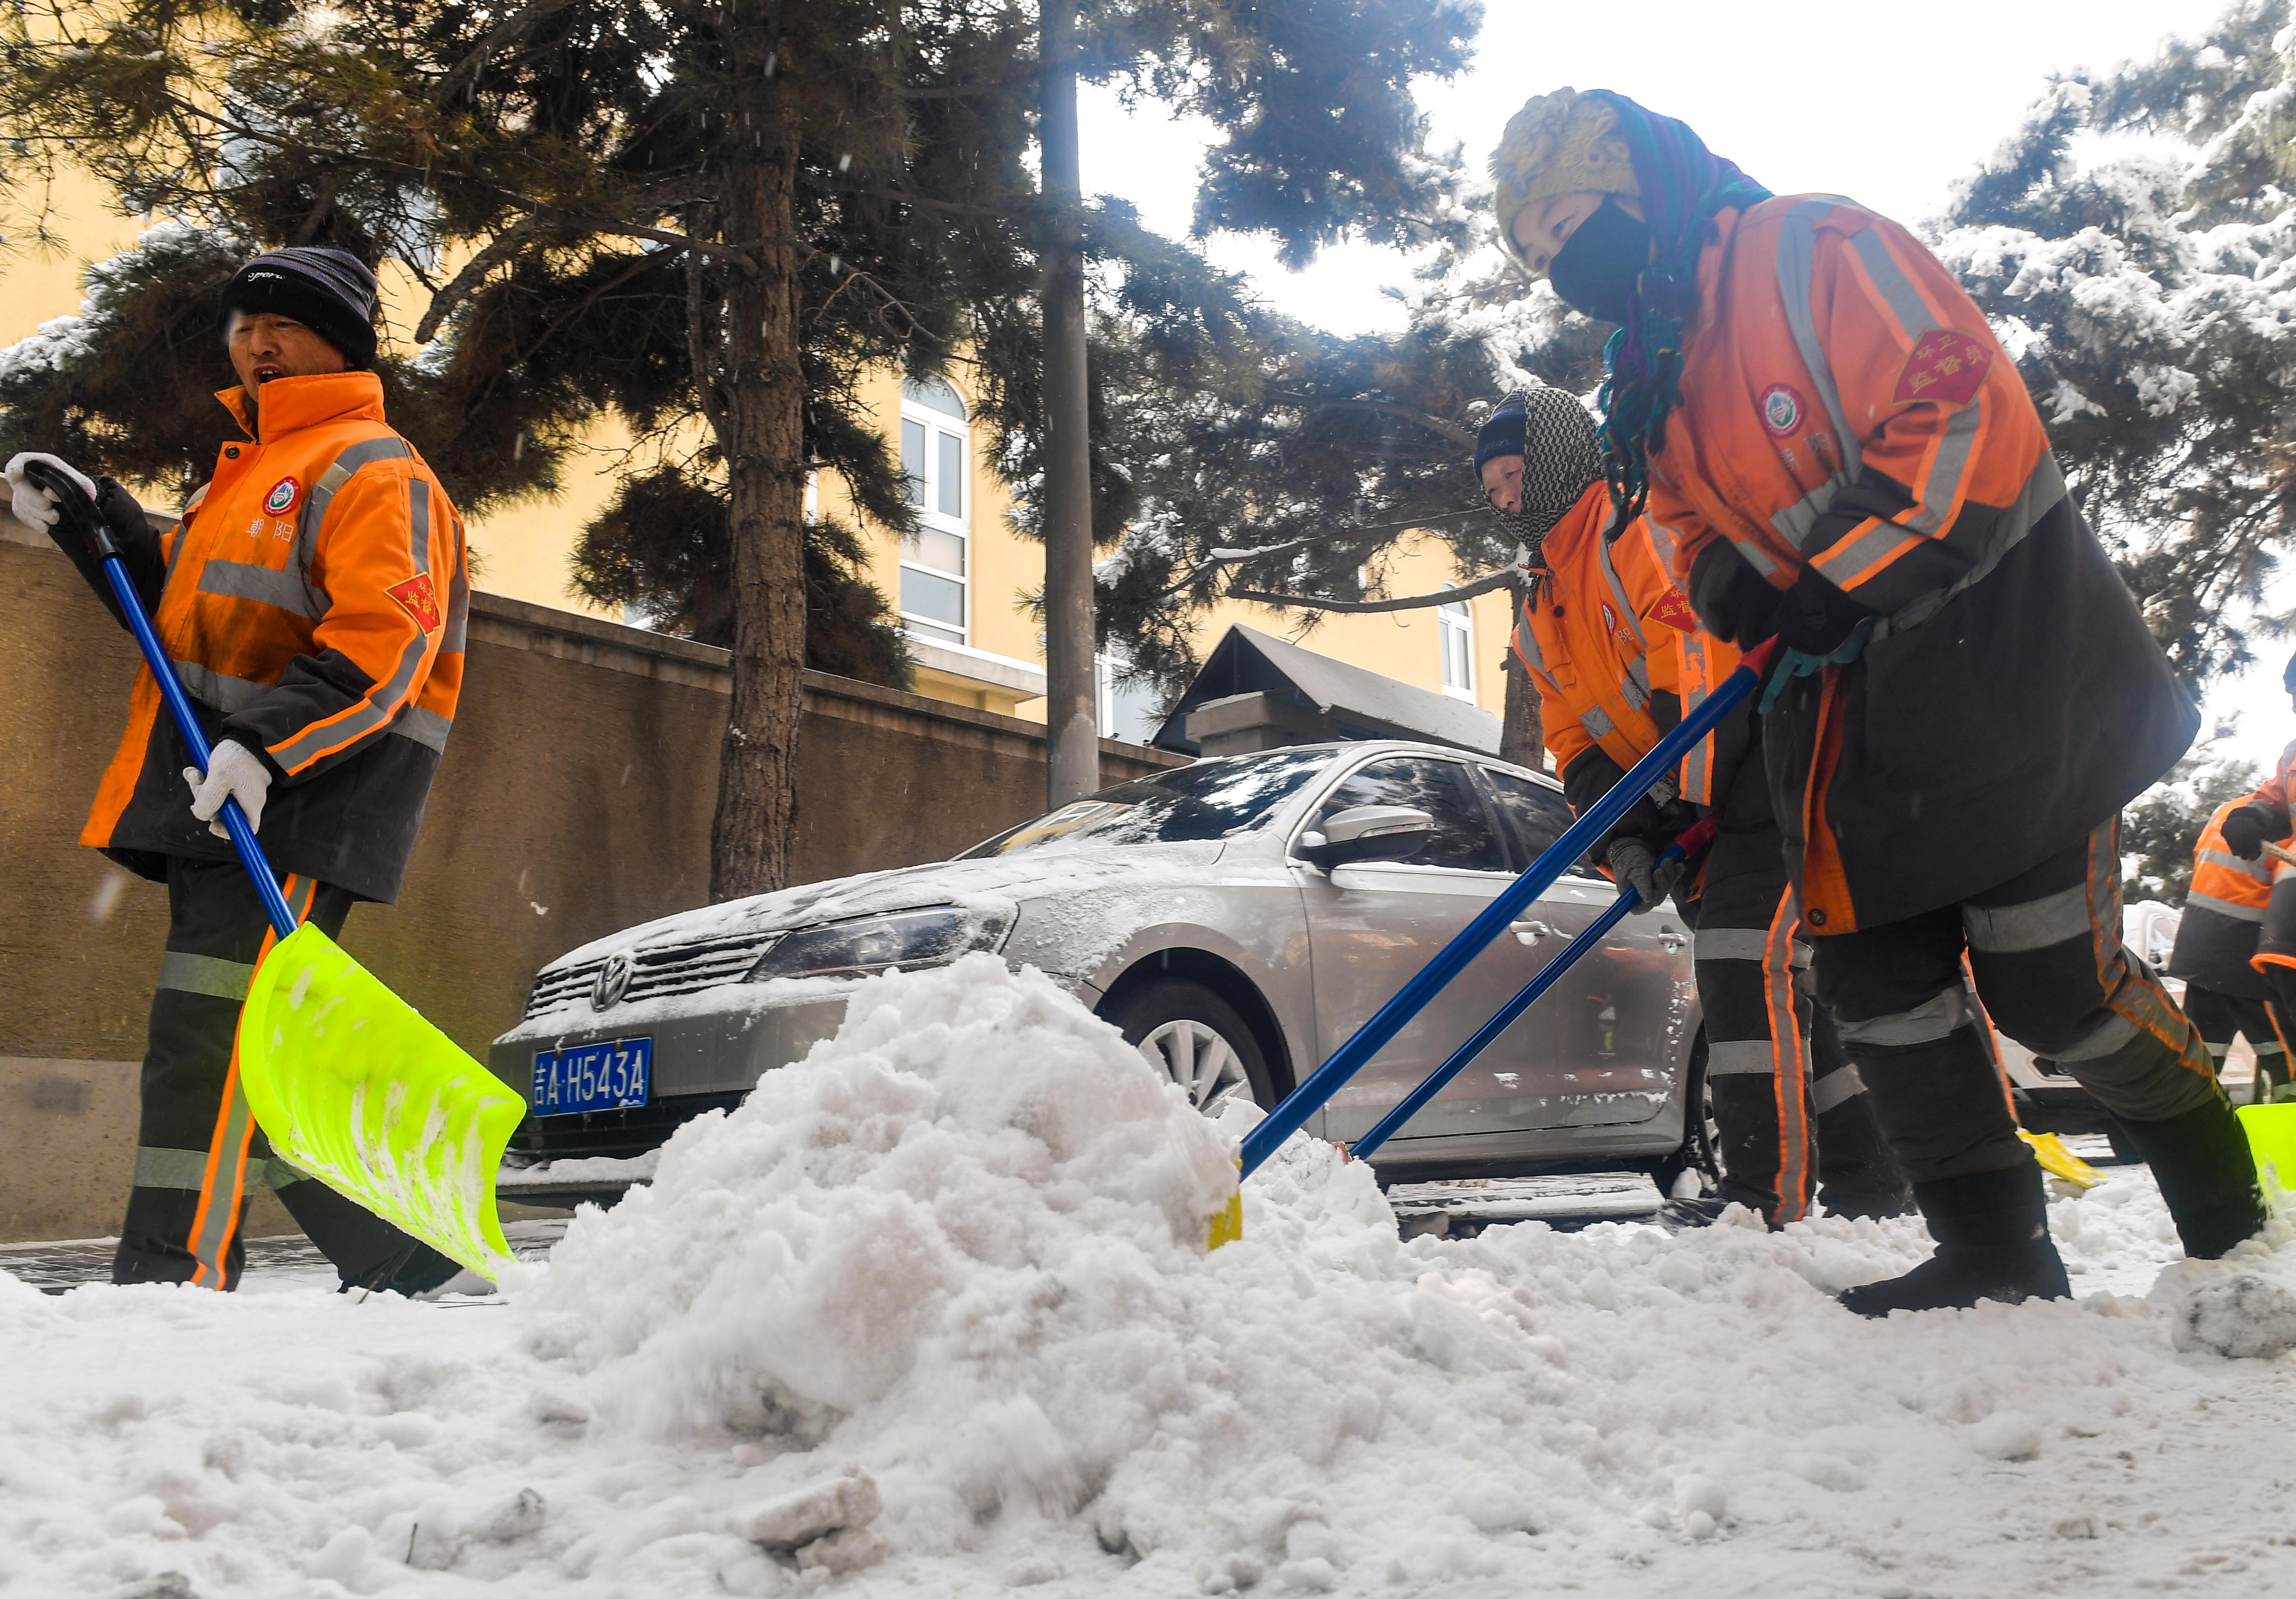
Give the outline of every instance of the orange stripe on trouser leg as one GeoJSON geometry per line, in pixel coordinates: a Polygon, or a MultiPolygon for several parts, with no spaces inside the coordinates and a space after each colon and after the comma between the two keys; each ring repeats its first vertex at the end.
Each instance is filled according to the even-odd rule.
{"type": "Polygon", "coordinates": [[[2094,963],[2104,1007],[2174,1053],[2183,1066],[2217,1085],[2216,1062],[2197,1029],[2142,964],[2128,961],[2124,947],[2120,889],[2117,815],[2093,830],[2088,838],[2087,907],[2094,963]]]}
{"type": "MultiPolygon", "coordinates": [[[[2296,1080],[2296,1055],[2290,1053],[2288,1037],[2284,1029],[2276,1002],[2265,1001],[2265,1010],[2282,1050],[2282,1076],[2290,1080],[2296,1080]]],[[[2256,1069],[2259,1078],[2268,1082],[2270,1078],[2259,1057],[2256,1069]]]]}
{"type": "Polygon", "coordinates": [[[1789,889],[1782,897],[1767,931],[1763,959],[1765,1001],[1775,1070],[1774,1079],[1780,1142],[1777,1185],[1777,1213],[1770,1218],[1775,1224],[1800,1219],[1808,1214],[1810,1184],[1810,1135],[1807,1109],[1808,1083],[1807,1056],[1800,1023],[1792,976],[1793,933],[1800,921],[1793,892],[1789,889]]]}
{"type": "MultiPolygon", "coordinates": [[[[246,1160],[255,1124],[240,1084],[236,1027],[232,1049],[190,1237],[190,1248],[196,1262],[190,1281],[221,1292],[228,1287],[225,1262],[243,1205],[246,1160]]],[[[282,886],[299,922],[309,915],[317,884],[290,873],[282,886]]],[[[255,963],[258,967],[276,941],[276,930],[266,930],[255,963]]]]}
{"type": "Polygon", "coordinates": [[[2013,1085],[2007,1071],[1998,1034],[1979,994],[1970,957],[1965,947],[1961,961],[1969,1003],[1982,1025],[2005,1103],[2013,1121],[2022,1121],[2017,1112],[2013,1085]]]}

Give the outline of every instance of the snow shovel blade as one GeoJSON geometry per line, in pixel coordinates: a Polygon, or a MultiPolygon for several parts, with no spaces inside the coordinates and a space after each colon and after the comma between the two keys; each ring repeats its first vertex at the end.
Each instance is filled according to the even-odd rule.
{"type": "Polygon", "coordinates": [[[466,1267],[495,1277],[512,1259],[497,1218],[495,1177],[511,1135],[525,1112],[522,1100],[310,924],[278,943],[259,964],[247,996],[239,1030],[239,1074],[252,1113],[281,1158],[466,1267]]]}
{"type": "Polygon", "coordinates": [[[2296,1103],[2259,1104],[2240,1107],[2235,1111],[2243,1124],[2267,1195],[2276,1189],[2282,1196],[2296,1194],[2296,1103]]]}
{"type": "Polygon", "coordinates": [[[2085,1190],[2095,1187],[2105,1180],[2103,1175],[2072,1153],[2055,1133],[2033,1134],[2020,1128],[2018,1136],[2031,1148],[2038,1162],[2048,1172],[2085,1190]]]}

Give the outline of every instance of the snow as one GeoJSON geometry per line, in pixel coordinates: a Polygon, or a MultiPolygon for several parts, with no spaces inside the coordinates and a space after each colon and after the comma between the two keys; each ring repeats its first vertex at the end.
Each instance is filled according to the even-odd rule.
{"type": "Polygon", "coordinates": [[[2181,1262],[2157,1193],[2136,1168],[2052,1209],[2079,1300],[1858,1321],[1829,1295],[1922,1258],[1918,1226],[1822,1218],[1770,1234],[1742,1214],[1701,1232],[1608,1221],[1568,1234],[1531,1220],[1462,1240],[1403,1239],[1367,1168],[1300,1138],[1247,1185],[1244,1239],[1206,1255],[1200,1228],[1227,1187],[1245,1107],[1210,1125],[1050,979],[981,957],[855,986],[844,1028],[731,1112],[689,1124],[666,1147],[652,1187],[578,1217],[549,1262],[512,1275],[501,1300],[441,1306],[298,1289],[226,1298],[190,1289],[89,1287],[50,1298],[0,1274],[0,1325],[12,1375],[0,1412],[0,1592],[34,1595],[645,1595],[766,1594],[1114,1595],[1752,1592],[1784,1595],[2283,1594],[2296,1572],[2290,1503],[2296,1360],[2268,1350],[2296,1309],[2296,1226],[2226,1263],[2181,1262]]]}

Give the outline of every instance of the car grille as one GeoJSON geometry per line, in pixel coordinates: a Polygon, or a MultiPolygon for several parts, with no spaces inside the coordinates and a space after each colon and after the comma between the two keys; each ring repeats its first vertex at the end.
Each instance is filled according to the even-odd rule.
{"type": "MultiPolygon", "coordinates": [[[[777,931],[717,936],[678,943],[637,947],[627,952],[634,971],[623,1002],[688,994],[740,980],[779,934],[777,931]]],[[[586,1001],[609,955],[549,971],[537,978],[523,1014],[529,1019],[578,1001],[586,1001]]]]}
{"type": "MultiPolygon", "coordinates": [[[[747,1095],[742,1092],[673,1096],[640,1107],[542,1118],[526,1117],[514,1133],[509,1147],[515,1154],[546,1160],[595,1158],[627,1159],[660,1147],[680,1125],[712,1109],[733,1110],[747,1095]]],[[[504,1196],[516,1201],[515,1191],[504,1196]]]]}

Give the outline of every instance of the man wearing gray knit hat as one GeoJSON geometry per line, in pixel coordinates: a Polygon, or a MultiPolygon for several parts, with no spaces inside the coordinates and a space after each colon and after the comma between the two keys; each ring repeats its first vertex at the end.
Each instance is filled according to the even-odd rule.
{"type": "Polygon", "coordinates": [[[321,247],[293,247],[252,258],[234,275],[220,298],[219,325],[229,339],[234,318],[265,312],[299,323],[333,348],[348,370],[371,370],[375,357],[376,337],[372,322],[378,288],[373,275],[359,259],[343,250],[321,247]]]}

